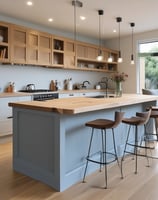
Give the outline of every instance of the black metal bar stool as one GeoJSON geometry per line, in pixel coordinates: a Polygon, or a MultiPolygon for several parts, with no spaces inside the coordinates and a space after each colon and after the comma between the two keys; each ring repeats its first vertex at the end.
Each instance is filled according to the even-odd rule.
{"type": "Polygon", "coordinates": [[[117,156],[115,140],[114,132],[114,128],[115,128],[121,123],[124,113],[125,112],[118,112],[116,111],[115,113],[114,120],[104,119],[95,119],[97,120],[87,122],[85,125],[92,128],[92,131],[89,145],[88,152],[88,156],[86,157],[87,161],[86,160],[86,165],[83,178],[83,182],[85,182],[85,178],[87,170],[88,164],[88,162],[91,162],[96,163],[100,165],[100,171],[102,165],[105,166],[105,188],[107,188],[107,165],[117,160],[118,164],[119,164],[118,158],[117,156]],[[100,129],[101,131],[101,141],[102,143],[100,153],[100,158],[99,160],[92,158],[91,152],[92,142],[94,134],[94,129],[100,129]],[[107,151],[106,145],[107,143],[107,137],[106,139],[107,134],[106,130],[108,129],[110,129],[112,130],[113,144],[114,152],[111,152],[107,151]],[[107,159],[107,155],[109,155],[113,158],[109,159],[111,160],[107,159]]]}
{"type": "Polygon", "coordinates": [[[147,158],[148,160],[148,156],[146,151],[147,149],[151,149],[151,147],[147,146],[147,144],[145,141],[145,145],[142,145],[142,144],[138,137],[138,127],[140,126],[144,126],[144,136],[146,133],[146,125],[149,120],[151,112],[151,109],[150,109],[146,112],[140,112],[142,113],[137,112],[136,115],[137,116],[133,116],[130,118],[126,118],[122,119],[122,123],[129,125],[128,134],[127,132],[127,137],[126,141],[123,155],[121,161],[121,175],[123,179],[123,164],[125,153],[126,153],[130,154],[135,155],[135,173],[137,173],[137,164],[138,160],[137,157],[139,156],[143,156],[147,158]],[[130,133],[132,133],[134,137],[134,141],[129,141],[129,137],[130,133]],[[141,149],[141,148],[145,150],[145,154],[144,152],[143,154],[137,151],[141,149]],[[131,132],[131,126],[133,126],[135,127],[135,131],[133,132],[131,132]],[[133,150],[128,150],[127,147],[133,147],[133,150]]]}

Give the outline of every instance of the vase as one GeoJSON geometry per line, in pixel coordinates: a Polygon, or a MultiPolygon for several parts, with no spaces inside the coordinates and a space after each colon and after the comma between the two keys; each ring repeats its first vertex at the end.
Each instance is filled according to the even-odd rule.
{"type": "Polygon", "coordinates": [[[122,95],[122,84],[119,80],[117,83],[116,81],[115,92],[116,97],[121,97],[122,95]]]}

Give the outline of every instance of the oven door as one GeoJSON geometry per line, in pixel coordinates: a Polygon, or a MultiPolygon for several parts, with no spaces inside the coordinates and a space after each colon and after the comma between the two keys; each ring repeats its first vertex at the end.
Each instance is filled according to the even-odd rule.
{"type": "Polygon", "coordinates": [[[33,100],[36,101],[42,101],[55,99],[59,98],[59,97],[58,93],[45,93],[43,94],[33,94],[33,100]]]}

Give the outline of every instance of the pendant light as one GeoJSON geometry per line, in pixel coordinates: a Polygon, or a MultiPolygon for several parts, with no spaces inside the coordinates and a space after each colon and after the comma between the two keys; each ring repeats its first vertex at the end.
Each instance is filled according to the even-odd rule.
{"type": "Polygon", "coordinates": [[[98,61],[102,61],[103,60],[103,56],[101,48],[101,17],[104,13],[104,11],[102,10],[98,10],[99,20],[99,46],[97,59],[98,61]]]}
{"type": "Polygon", "coordinates": [[[134,60],[133,49],[133,28],[135,25],[136,24],[132,22],[131,24],[130,22],[130,25],[132,29],[132,49],[131,60],[131,64],[134,64],[134,60]]]}
{"type": "Polygon", "coordinates": [[[120,22],[122,22],[122,18],[121,17],[117,17],[116,20],[117,24],[118,22],[119,36],[118,41],[119,45],[118,43],[119,49],[118,62],[119,63],[121,63],[123,60],[121,56],[120,42],[120,22]]]}
{"type": "Polygon", "coordinates": [[[110,51],[108,59],[108,63],[109,63],[113,62],[113,58],[111,53],[110,51]]]}

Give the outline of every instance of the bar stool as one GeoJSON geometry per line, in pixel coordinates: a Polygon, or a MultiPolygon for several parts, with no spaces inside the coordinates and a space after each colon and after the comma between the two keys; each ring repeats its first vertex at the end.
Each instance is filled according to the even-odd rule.
{"type": "Polygon", "coordinates": [[[125,153],[126,153],[130,154],[135,155],[135,172],[137,175],[137,168],[138,156],[143,156],[147,158],[148,160],[148,156],[146,150],[149,149],[153,149],[147,145],[145,141],[145,145],[142,145],[141,141],[139,141],[138,136],[138,127],[140,126],[144,126],[144,136],[146,133],[146,125],[149,120],[151,112],[151,110],[150,108],[147,112],[143,112],[141,113],[137,112],[136,115],[137,116],[133,116],[130,118],[126,118],[122,119],[122,123],[129,125],[128,134],[127,132],[127,137],[126,141],[123,155],[121,161],[121,175],[123,179],[123,164],[125,153]],[[134,136],[134,142],[130,142],[129,140],[129,136],[131,132],[134,136]],[[138,152],[138,148],[140,150],[141,148],[145,150],[145,154],[142,154],[138,152]],[[134,151],[130,150],[127,150],[127,146],[133,147],[134,149],[134,151]],[[135,130],[133,134],[131,131],[131,126],[134,126],[135,128],[135,130]]]}
{"type": "Polygon", "coordinates": [[[98,119],[91,121],[87,122],[85,125],[92,128],[91,136],[88,150],[88,154],[86,158],[87,160],[83,178],[83,182],[85,182],[85,178],[87,170],[88,164],[88,162],[92,162],[100,165],[100,172],[101,170],[101,166],[104,165],[105,167],[105,190],[107,187],[107,165],[117,160],[119,166],[118,156],[117,158],[117,156],[115,140],[114,132],[114,128],[115,128],[121,123],[124,113],[125,112],[120,112],[116,111],[115,113],[114,120],[104,119],[98,119]],[[100,158],[99,160],[92,158],[91,152],[92,142],[94,134],[94,129],[100,129],[101,131],[101,141],[102,143],[100,153],[100,158]],[[106,144],[107,137],[106,139],[107,134],[106,129],[110,129],[112,130],[113,144],[114,152],[111,152],[107,151],[106,144]],[[109,160],[107,159],[107,155],[108,155],[112,156],[111,160],[109,160]]]}
{"type": "Polygon", "coordinates": [[[150,118],[154,120],[155,132],[154,134],[154,132],[150,133],[152,132],[148,133],[147,131],[146,138],[147,139],[154,141],[158,141],[158,107],[152,106],[150,107],[149,107],[145,110],[149,111],[147,110],[151,109],[151,111],[150,118]],[[156,139],[152,138],[150,138],[150,136],[154,136],[152,137],[156,136],[156,139]]]}

